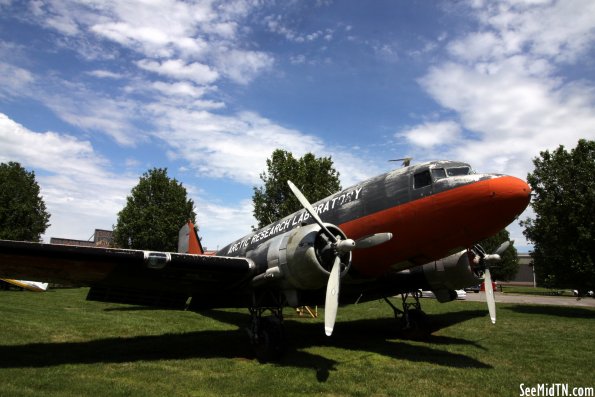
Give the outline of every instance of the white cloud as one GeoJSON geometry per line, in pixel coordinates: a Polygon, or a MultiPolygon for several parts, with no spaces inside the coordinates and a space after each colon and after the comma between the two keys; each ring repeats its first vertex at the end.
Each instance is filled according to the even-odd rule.
{"type": "Polygon", "coordinates": [[[277,124],[272,121],[252,112],[244,112],[226,116],[182,106],[172,107],[170,103],[156,103],[148,107],[149,111],[162,116],[156,121],[158,125],[156,136],[168,144],[174,157],[185,159],[196,173],[202,176],[230,179],[244,184],[253,185],[260,183],[259,174],[266,168],[266,160],[275,149],[280,148],[290,151],[297,156],[301,156],[310,151],[318,156],[332,156],[336,168],[340,171],[343,184],[350,185],[370,176],[377,169],[346,150],[325,145],[321,139],[277,124]]]}
{"type": "MultiPolygon", "coordinates": [[[[523,177],[532,169],[531,160],[542,150],[554,148],[561,144],[571,148],[581,138],[594,137],[595,107],[594,87],[582,82],[574,82],[561,74],[566,63],[578,61],[592,43],[595,32],[595,3],[578,1],[513,3],[506,2],[478,2],[473,6],[480,28],[452,40],[447,45],[451,59],[431,67],[423,78],[419,80],[423,88],[443,107],[455,113],[463,128],[472,132],[476,139],[456,139],[455,133],[453,144],[447,149],[449,155],[472,162],[476,168],[486,171],[500,171],[523,177]]],[[[430,149],[436,142],[429,139],[426,123],[402,134],[413,143],[418,135],[418,144],[430,149]]]]}
{"type": "Polygon", "coordinates": [[[51,225],[47,230],[44,238],[54,237],[85,238],[91,235],[94,228],[110,228],[115,222],[117,213],[124,205],[126,196],[136,180],[110,171],[110,164],[96,153],[89,142],[70,136],[52,132],[38,133],[29,130],[0,113],[0,162],[15,161],[20,163],[26,168],[35,170],[37,180],[41,188],[41,192],[51,217],[50,221],[51,225]]]}
{"type": "Polygon", "coordinates": [[[68,96],[50,93],[43,93],[38,97],[63,120],[86,131],[94,131],[103,133],[111,137],[120,145],[132,146],[145,139],[145,133],[135,126],[135,121],[141,120],[143,116],[142,104],[131,99],[104,96],[100,93],[90,91],[84,87],[63,82],[63,86],[71,88],[68,96]]]}
{"type": "Polygon", "coordinates": [[[266,158],[277,148],[285,148],[299,155],[322,148],[322,143],[318,138],[302,134],[298,131],[285,128],[255,114],[248,112],[241,113],[235,116],[224,116],[202,111],[180,108],[170,108],[165,104],[154,104],[149,109],[158,114],[167,115],[158,120],[159,126],[157,136],[165,141],[180,156],[190,163],[192,167],[202,175],[213,177],[227,178],[248,184],[258,183],[258,174],[264,169],[266,158]]]}
{"type": "Polygon", "coordinates": [[[250,51],[234,49],[225,49],[218,52],[216,59],[217,69],[229,78],[234,81],[241,84],[246,84],[252,81],[255,77],[264,72],[270,70],[275,60],[270,56],[262,52],[250,51]]]}
{"type": "Polygon", "coordinates": [[[283,36],[288,41],[296,43],[305,43],[314,42],[320,39],[327,41],[331,41],[334,36],[335,30],[330,28],[316,30],[309,33],[305,33],[299,32],[287,26],[287,23],[281,15],[270,15],[265,17],[264,21],[268,30],[273,33],[283,36]]]}
{"type": "Polygon", "coordinates": [[[461,133],[461,128],[456,122],[450,121],[442,121],[440,122],[428,122],[395,134],[398,137],[405,137],[411,144],[425,148],[431,148],[440,145],[449,145],[459,140],[461,133]]]}
{"type": "MultiPolygon", "coordinates": [[[[501,172],[524,178],[533,169],[531,160],[543,150],[556,148],[561,144],[571,149],[580,138],[595,139],[595,87],[583,81],[573,81],[571,75],[565,75],[565,68],[570,63],[578,62],[592,47],[595,37],[595,4],[589,0],[511,2],[507,1],[471,3],[479,24],[477,30],[452,39],[446,45],[451,59],[433,65],[418,82],[436,102],[449,111],[449,119],[454,113],[462,128],[474,134],[473,139],[465,139],[452,128],[452,144],[441,150],[441,155],[470,162],[480,172],[501,172]]],[[[427,123],[400,134],[431,152],[436,142],[434,132],[429,132],[427,123]]],[[[518,228],[512,227],[519,238],[518,228]]],[[[527,246],[522,237],[521,246],[527,246]]]]}
{"type": "Polygon", "coordinates": [[[494,32],[474,32],[459,40],[450,43],[448,47],[450,52],[455,56],[461,59],[472,61],[490,59],[496,56],[501,56],[506,50],[502,48],[501,43],[494,32]]]}
{"type": "Polygon", "coordinates": [[[198,1],[189,3],[175,0],[110,2],[100,3],[72,0],[67,2],[52,0],[35,8],[34,14],[43,25],[72,37],[78,36],[83,43],[89,40],[88,32],[126,48],[135,51],[145,58],[136,64],[141,68],[155,72],[171,78],[191,80],[200,84],[214,82],[221,74],[244,85],[273,64],[271,56],[261,52],[247,49],[236,33],[241,22],[254,8],[259,7],[257,2],[238,1],[232,2],[198,1]]]}
{"type": "Polygon", "coordinates": [[[237,207],[230,207],[204,199],[199,195],[195,201],[197,216],[197,223],[200,229],[199,236],[203,238],[202,242],[205,247],[210,250],[214,250],[222,248],[227,244],[246,235],[251,232],[251,227],[257,225],[257,222],[253,216],[253,205],[251,199],[242,200],[237,207]]]}
{"type": "Polygon", "coordinates": [[[205,87],[200,87],[188,82],[184,82],[168,83],[158,81],[151,84],[151,87],[160,92],[167,95],[174,96],[190,97],[195,98],[199,98],[205,95],[206,91],[205,87]]]}
{"type": "Polygon", "coordinates": [[[28,91],[35,80],[33,74],[26,70],[10,64],[0,62],[0,96],[7,96],[12,97],[17,96],[23,96],[28,91]]]}
{"type": "Polygon", "coordinates": [[[116,79],[120,79],[124,77],[122,74],[116,73],[108,70],[104,70],[98,69],[91,71],[87,72],[88,75],[99,78],[116,79]]]}
{"type": "Polygon", "coordinates": [[[511,56],[522,50],[528,51],[537,56],[543,56],[564,62],[573,62],[591,46],[595,36],[595,3],[589,0],[567,0],[551,2],[532,2],[520,3],[511,1],[493,2],[488,2],[478,10],[478,16],[485,28],[493,29],[497,35],[504,49],[504,55],[511,56]]]}
{"type": "Polygon", "coordinates": [[[218,80],[218,73],[207,65],[197,62],[187,64],[183,60],[177,59],[172,59],[161,62],[148,60],[145,59],[137,62],[137,64],[140,68],[157,73],[164,76],[181,80],[187,80],[192,81],[198,84],[208,84],[218,80]]]}
{"type": "MultiPolygon", "coordinates": [[[[138,183],[138,177],[125,175],[113,170],[111,164],[97,153],[89,142],[68,135],[52,132],[37,133],[29,130],[0,112],[0,162],[16,161],[29,170],[34,170],[44,201],[51,216],[50,221],[51,225],[44,236],[44,240],[49,241],[49,237],[59,237],[79,239],[88,239],[96,228],[109,229],[116,223],[118,212],[125,206],[125,199],[130,193],[131,188],[138,183]]],[[[242,200],[237,207],[226,206],[206,198],[199,194],[192,194],[196,190],[191,186],[186,186],[190,195],[194,197],[201,233],[208,248],[214,249],[246,234],[255,223],[252,213],[252,200],[242,200]]],[[[140,164],[138,160],[129,158],[125,162],[127,167],[137,168],[140,164]]]]}

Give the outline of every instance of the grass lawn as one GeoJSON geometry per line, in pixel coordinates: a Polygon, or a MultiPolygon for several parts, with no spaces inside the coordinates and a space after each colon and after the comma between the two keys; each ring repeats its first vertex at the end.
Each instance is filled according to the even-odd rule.
{"type": "Polygon", "coordinates": [[[573,290],[555,289],[551,289],[540,287],[518,286],[502,286],[500,290],[504,293],[531,295],[554,296],[563,296],[574,297],[573,290]]]}
{"type": "Polygon", "coordinates": [[[255,395],[263,396],[320,395],[336,396],[403,395],[427,396],[520,395],[519,384],[531,387],[543,383],[566,383],[571,387],[595,387],[595,309],[503,304],[498,306],[498,324],[492,326],[483,303],[459,301],[443,304],[427,299],[422,302],[436,329],[427,341],[405,339],[397,333],[391,309],[383,302],[373,302],[341,308],[333,337],[324,336],[323,319],[299,318],[286,308],[286,328],[290,348],[280,363],[260,364],[253,357],[244,328],[248,321],[247,310],[219,310],[200,313],[155,310],[132,306],[84,301],[87,289],[70,289],[39,293],[0,291],[0,396],[78,395],[141,396],[216,396],[255,395]]]}

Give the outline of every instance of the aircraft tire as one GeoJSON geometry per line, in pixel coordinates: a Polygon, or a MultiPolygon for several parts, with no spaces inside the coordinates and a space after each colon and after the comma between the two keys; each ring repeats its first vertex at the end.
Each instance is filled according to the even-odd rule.
{"type": "Polygon", "coordinates": [[[408,313],[409,315],[409,327],[404,326],[402,332],[404,336],[408,339],[416,339],[421,340],[429,338],[431,334],[431,330],[429,317],[426,313],[419,309],[410,309],[408,313]]]}
{"type": "Polygon", "coordinates": [[[282,357],[286,349],[286,343],[284,329],[283,325],[280,320],[272,316],[268,317],[262,317],[258,337],[258,342],[254,346],[257,359],[263,363],[277,361],[282,357]]]}

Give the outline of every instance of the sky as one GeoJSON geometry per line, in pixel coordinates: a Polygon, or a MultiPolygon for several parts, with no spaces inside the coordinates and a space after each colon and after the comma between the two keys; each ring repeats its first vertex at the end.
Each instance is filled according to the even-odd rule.
{"type": "MultiPolygon", "coordinates": [[[[0,162],[16,161],[34,171],[51,219],[43,240],[58,237],[88,240],[95,228],[111,229],[140,175],[154,167],[167,167],[169,176],[183,183],[195,205],[203,243],[212,250],[245,235],[256,222],[252,216],[251,196],[271,152],[278,147],[300,156],[308,152],[332,158],[344,188],[400,165],[388,160],[409,156],[416,162],[441,159],[468,161],[477,172],[504,173],[525,179],[539,151],[574,147],[580,138],[595,139],[595,3],[591,0],[464,1],[254,0],[205,1],[147,0],[44,0],[22,1],[0,0],[0,162]]],[[[530,250],[517,223],[508,228],[520,251],[530,250]]]]}

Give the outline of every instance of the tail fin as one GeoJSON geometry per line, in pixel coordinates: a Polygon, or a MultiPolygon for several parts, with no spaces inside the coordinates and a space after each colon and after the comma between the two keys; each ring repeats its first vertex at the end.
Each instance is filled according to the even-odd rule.
{"type": "Polygon", "coordinates": [[[188,220],[188,221],[180,230],[179,234],[178,251],[179,253],[200,254],[200,255],[204,254],[204,251],[196,230],[192,221],[188,220]]]}

